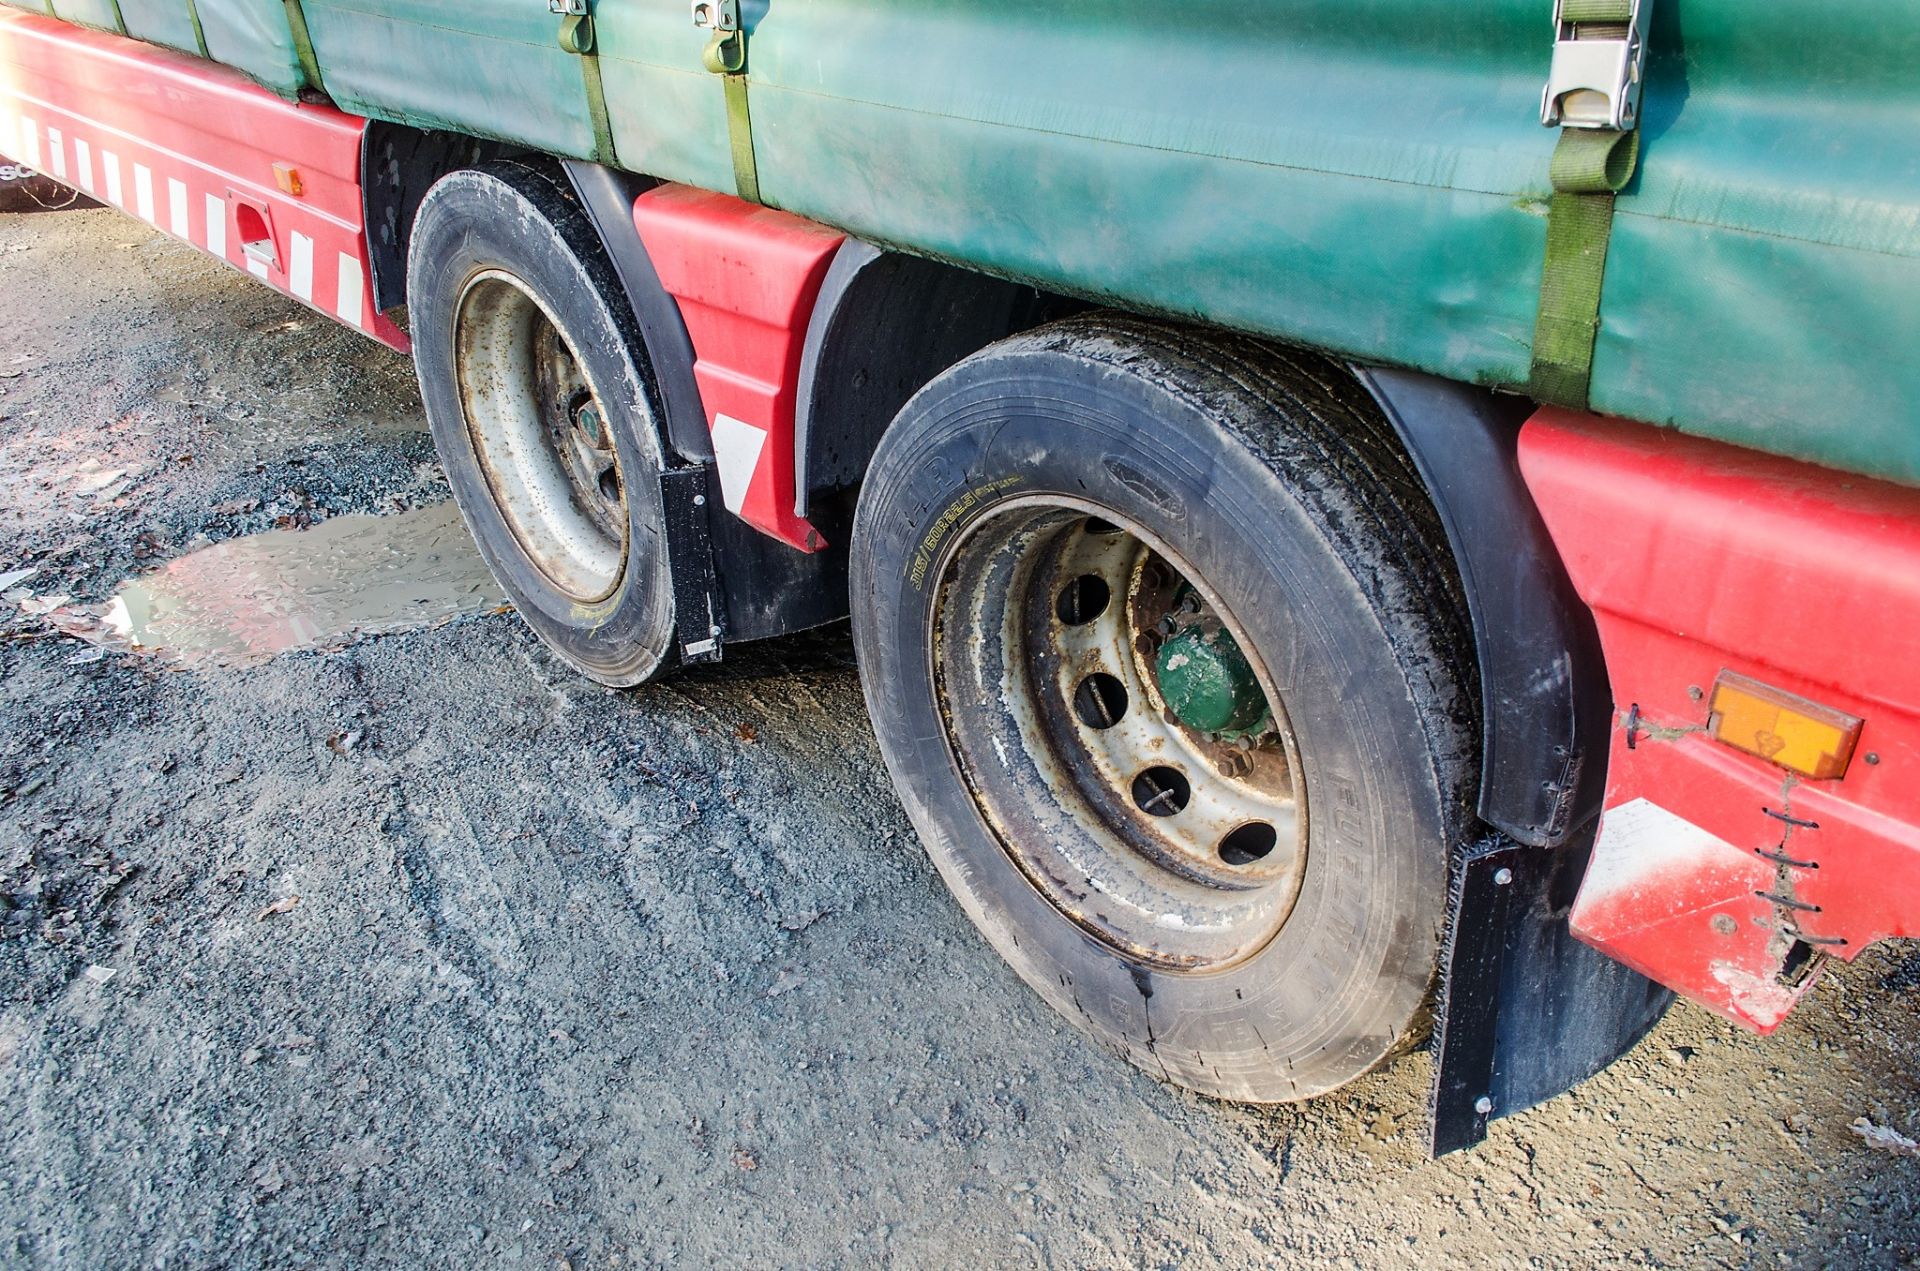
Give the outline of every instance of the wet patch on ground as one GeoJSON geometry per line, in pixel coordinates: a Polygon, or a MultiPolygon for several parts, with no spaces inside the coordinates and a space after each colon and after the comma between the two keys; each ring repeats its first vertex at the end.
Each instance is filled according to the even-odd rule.
{"type": "Polygon", "coordinates": [[[303,530],[272,530],[210,545],[123,584],[99,614],[99,627],[88,637],[110,647],[161,654],[180,665],[248,666],[293,649],[340,646],[360,636],[396,633],[502,607],[505,596],[484,565],[452,504],[442,504],[386,516],[349,515],[303,530]]]}

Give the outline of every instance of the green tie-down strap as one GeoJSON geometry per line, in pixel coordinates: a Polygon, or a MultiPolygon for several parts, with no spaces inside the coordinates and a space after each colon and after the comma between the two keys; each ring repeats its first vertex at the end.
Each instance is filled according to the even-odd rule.
{"type": "MultiPolygon", "coordinates": [[[[1550,164],[1554,192],[1550,200],[1540,300],[1533,342],[1529,392],[1538,401],[1586,410],[1615,196],[1633,175],[1638,153],[1638,131],[1616,131],[1564,128],[1550,164]]],[[[1606,0],[1586,0],[1593,7],[1606,0]]]]}
{"type": "Polygon", "coordinates": [[[703,52],[703,63],[708,71],[722,76],[729,137],[729,146],[737,193],[740,198],[757,203],[761,201],[753,142],[747,78],[747,31],[716,31],[703,52]]]}
{"type": "Polygon", "coordinates": [[[611,167],[617,162],[609,115],[606,107],[603,80],[598,61],[594,19],[589,15],[570,15],[563,18],[559,31],[559,45],[565,51],[579,57],[586,105],[594,140],[593,158],[597,162],[611,167]]]}
{"type": "Polygon", "coordinates": [[[746,75],[742,74],[727,74],[723,79],[729,131],[730,148],[738,197],[757,204],[761,199],[757,176],[757,163],[753,144],[746,75]]]}
{"type": "Polygon", "coordinates": [[[197,0],[187,0],[186,5],[187,11],[193,30],[196,44],[200,56],[209,57],[208,47],[202,21],[198,11],[197,0]]]}
{"type": "Polygon", "coordinates": [[[324,95],[325,90],[319,63],[312,44],[310,34],[300,0],[283,0],[288,21],[290,34],[303,75],[309,88],[324,95]]]}

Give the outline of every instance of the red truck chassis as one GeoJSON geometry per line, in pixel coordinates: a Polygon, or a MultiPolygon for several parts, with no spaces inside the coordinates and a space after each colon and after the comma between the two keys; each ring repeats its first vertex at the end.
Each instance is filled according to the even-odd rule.
{"type": "Polygon", "coordinates": [[[1852,958],[1873,941],[1920,934],[1915,898],[1920,891],[1920,627],[1920,492],[1630,424],[1546,409],[1521,433],[1520,463],[1581,595],[1598,617],[1615,707],[1603,818],[1593,863],[1572,919],[1575,934],[1706,1006],[1761,1032],[1771,1031],[1812,983],[1823,955],[1852,958]],[[1809,777],[1715,739],[1714,687],[1739,675],[1860,722],[1849,759],[1831,777],[1809,777]]]}

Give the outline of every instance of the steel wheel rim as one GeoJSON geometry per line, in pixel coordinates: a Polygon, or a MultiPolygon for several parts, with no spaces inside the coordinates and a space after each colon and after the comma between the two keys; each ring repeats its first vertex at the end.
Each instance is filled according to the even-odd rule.
{"type": "MultiPolygon", "coordinates": [[[[1015,866],[1055,910],[1122,955],[1169,971],[1202,972],[1229,968],[1263,949],[1284,926],[1298,893],[1306,862],[1306,800],[1296,743],[1280,697],[1237,620],[1189,563],[1144,529],[1109,510],[1075,498],[1036,496],[1007,502],[959,535],[943,554],[936,605],[933,667],[949,749],[983,819],[1015,866]],[[1264,708],[1254,725],[1199,728],[1169,705],[1165,652],[1228,647],[1243,656],[1264,708]]],[[[1232,699],[1243,715],[1253,707],[1243,695],[1232,699]]]]}
{"type": "Polygon", "coordinates": [[[456,307],[455,346],[456,370],[470,442],[497,509],[524,554],[561,593],[582,604],[603,600],[617,588],[626,563],[628,522],[624,482],[602,398],[550,310],[517,278],[501,270],[486,270],[469,278],[456,307]]]}

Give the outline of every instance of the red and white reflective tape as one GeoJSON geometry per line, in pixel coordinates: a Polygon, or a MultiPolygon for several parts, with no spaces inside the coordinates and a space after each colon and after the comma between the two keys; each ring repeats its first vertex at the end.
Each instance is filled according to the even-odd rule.
{"type": "Polygon", "coordinates": [[[358,173],[359,137],[366,121],[326,107],[286,102],[213,63],[43,18],[0,10],[0,152],[215,256],[327,315],[405,352],[407,337],[373,306],[358,173]],[[277,162],[300,169],[306,186],[296,192],[278,188],[273,168],[277,162]],[[126,97],[85,88],[102,83],[124,83],[126,97]]]}

